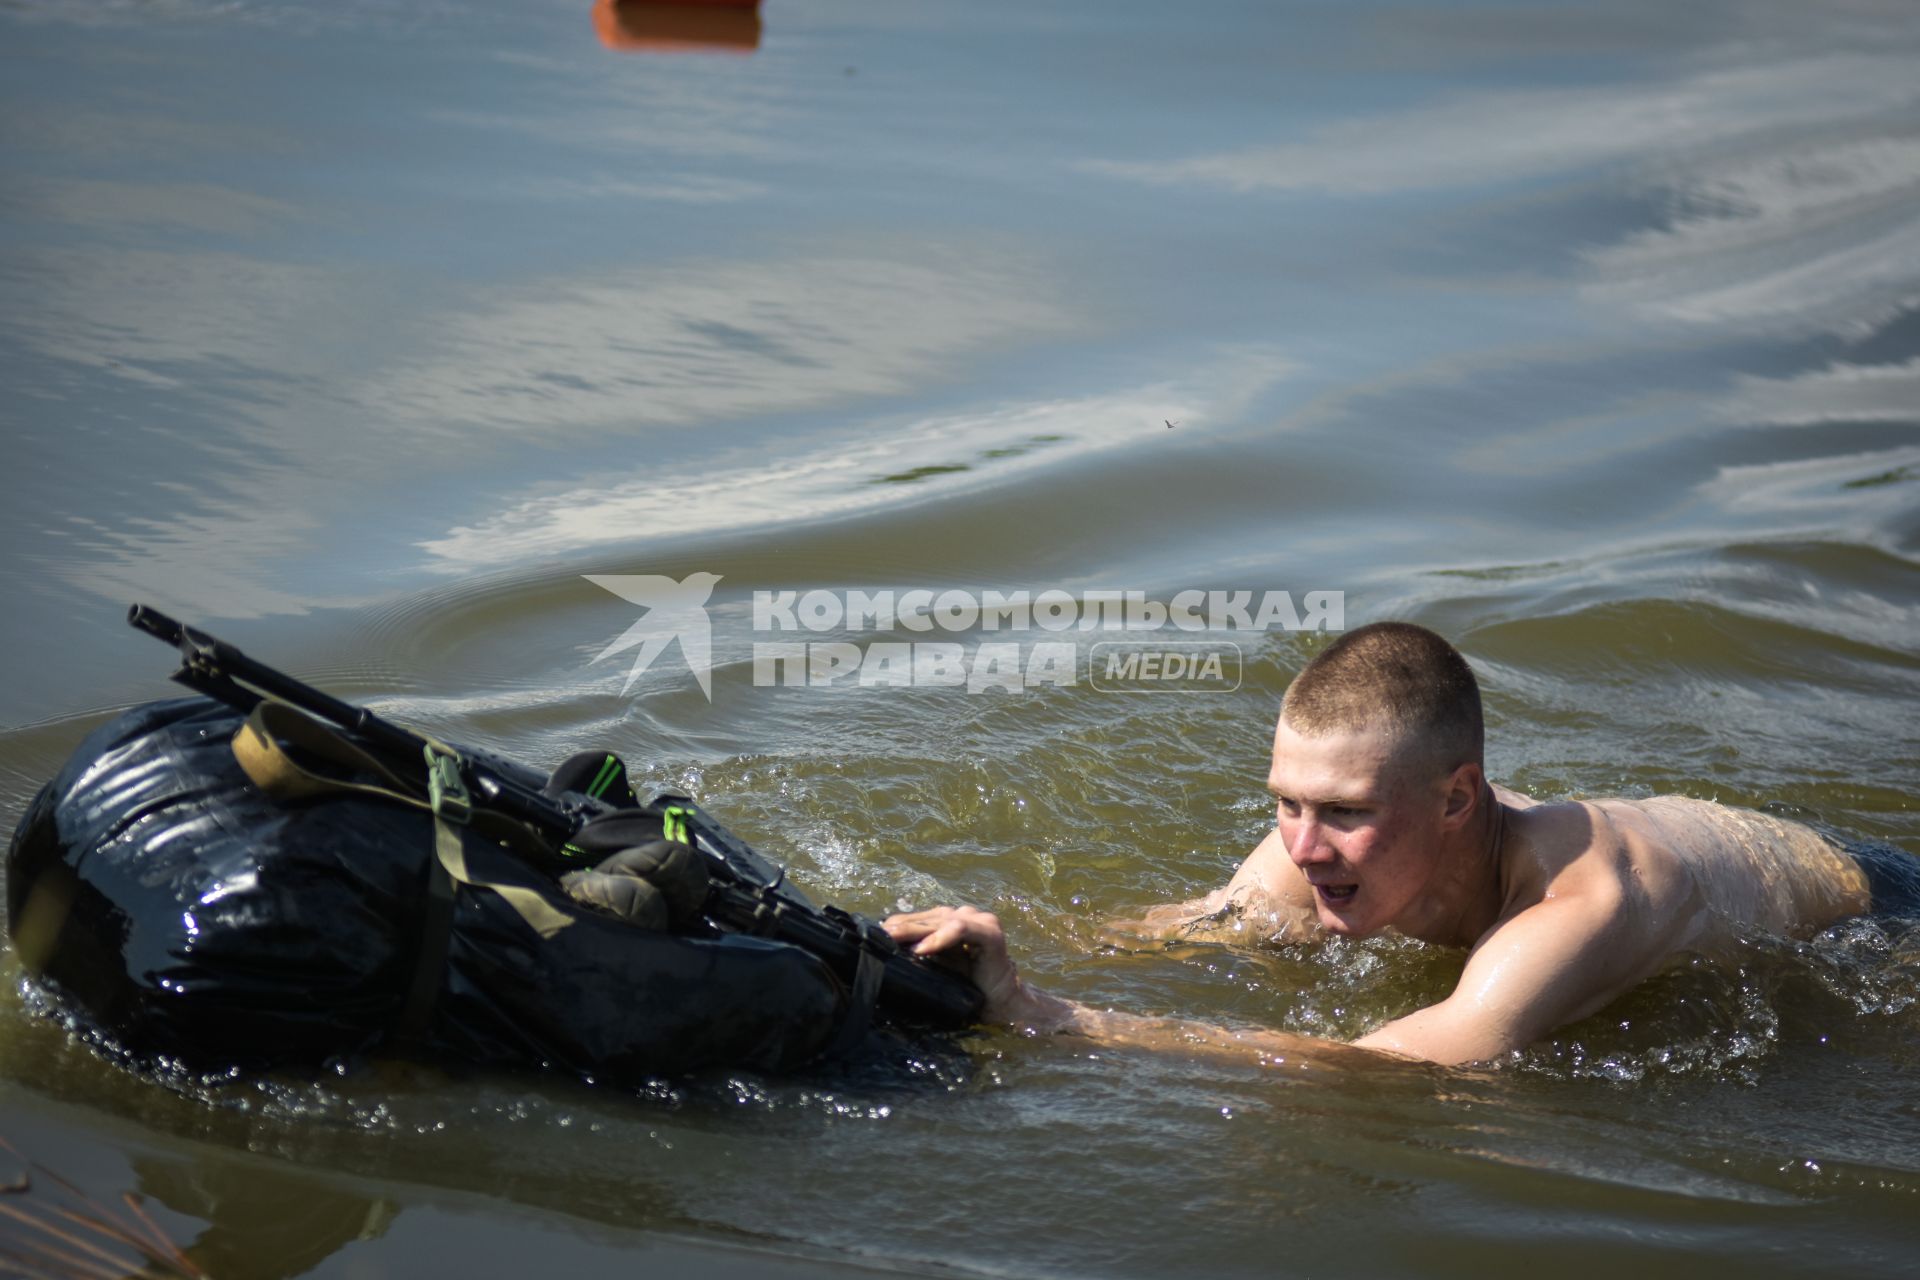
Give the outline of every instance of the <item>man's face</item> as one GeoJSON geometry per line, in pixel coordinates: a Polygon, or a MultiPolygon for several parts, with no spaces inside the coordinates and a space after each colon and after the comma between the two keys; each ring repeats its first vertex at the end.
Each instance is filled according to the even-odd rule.
{"type": "Polygon", "coordinates": [[[1293,863],[1313,887],[1318,918],[1329,932],[1362,937],[1405,922],[1414,912],[1434,880],[1442,844],[1437,820],[1443,808],[1440,785],[1410,766],[1387,733],[1375,730],[1310,737],[1297,733],[1283,718],[1277,726],[1268,785],[1277,800],[1277,825],[1293,863]]]}

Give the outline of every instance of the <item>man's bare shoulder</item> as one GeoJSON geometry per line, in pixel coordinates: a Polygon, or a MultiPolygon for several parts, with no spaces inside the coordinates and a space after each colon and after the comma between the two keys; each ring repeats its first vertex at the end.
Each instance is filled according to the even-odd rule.
{"type": "Polygon", "coordinates": [[[1540,806],[1541,802],[1532,797],[1497,783],[1489,782],[1489,786],[1496,801],[1509,810],[1527,809],[1540,806]]]}
{"type": "Polygon", "coordinates": [[[1555,1027],[1591,1014],[1654,972],[1686,944],[1694,897],[1683,867],[1648,866],[1643,853],[1604,811],[1586,802],[1572,801],[1505,809],[1500,842],[1503,910],[1473,945],[1456,991],[1442,1002],[1394,1021],[1358,1041],[1360,1045],[1448,1063],[1488,1058],[1526,1044],[1555,1027]]]}
{"type": "Polygon", "coordinates": [[[1322,932],[1314,912],[1312,889],[1287,855],[1283,840],[1276,829],[1265,836],[1226,885],[1194,901],[1153,906],[1136,918],[1115,919],[1106,925],[1107,932],[1124,936],[1190,941],[1248,942],[1297,941],[1322,932]]]}
{"type": "Polygon", "coordinates": [[[1507,806],[1503,841],[1506,857],[1520,869],[1529,871],[1551,883],[1564,873],[1607,864],[1624,852],[1624,840],[1607,813],[1591,802],[1580,800],[1549,802],[1531,801],[1523,807],[1507,806]]]}
{"type": "Polygon", "coordinates": [[[1506,867],[1508,917],[1531,906],[1551,902],[1607,917],[1633,917],[1625,923],[1662,937],[1670,935],[1675,919],[1699,908],[1699,895],[1690,866],[1672,852],[1642,838],[1603,804],[1581,800],[1537,804],[1508,812],[1504,856],[1506,867]]]}

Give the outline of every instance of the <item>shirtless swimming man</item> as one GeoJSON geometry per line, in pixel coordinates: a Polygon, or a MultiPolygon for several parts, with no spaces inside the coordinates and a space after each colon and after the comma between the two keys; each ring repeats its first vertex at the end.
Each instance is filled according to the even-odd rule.
{"type": "MultiPolygon", "coordinates": [[[[1354,1042],[1358,1048],[1451,1065],[1494,1058],[1603,1007],[1681,953],[1717,951],[1748,930],[1801,936],[1878,905],[1864,865],[1801,824],[1683,797],[1542,804],[1490,783],[1485,777],[1479,688],[1465,660],[1441,636],[1407,623],[1379,623],[1345,634],[1314,659],[1288,687],[1276,729],[1268,784],[1277,805],[1276,825],[1225,887],[1195,902],[1156,908],[1138,928],[1163,936],[1186,934],[1230,918],[1257,923],[1263,936],[1370,935],[1385,930],[1471,951],[1457,988],[1444,1000],[1396,1019],[1354,1042]]],[[[1231,1032],[1195,1023],[1094,1010],[1041,992],[1019,978],[996,917],[970,907],[943,907],[889,918],[888,933],[924,955],[962,948],[987,999],[986,1020],[1116,1043],[1244,1049],[1264,1056],[1318,1056],[1343,1051],[1332,1043],[1278,1032],[1231,1032]]]]}

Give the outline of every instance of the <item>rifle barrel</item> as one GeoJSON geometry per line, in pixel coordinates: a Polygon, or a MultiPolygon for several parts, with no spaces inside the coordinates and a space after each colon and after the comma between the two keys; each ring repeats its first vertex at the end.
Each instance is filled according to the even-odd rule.
{"type": "Polygon", "coordinates": [[[348,703],[253,659],[236,647],[147,606],[135,603],[128,611],[129,624],[176,647],[182,655],[182,668],[175,678],[189,674],[223,676],[259,694],[290,704],[311,715],[362,736],[377,748],[408,758],[418,757],[425,745],[425,740],[361,707],[348,703]]]}

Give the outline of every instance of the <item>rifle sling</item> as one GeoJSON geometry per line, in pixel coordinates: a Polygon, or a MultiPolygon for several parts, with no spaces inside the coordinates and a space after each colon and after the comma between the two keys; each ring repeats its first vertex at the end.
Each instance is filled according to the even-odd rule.
{"type": "MultiPolygon", "coordinates": [[[[414,793],[382,761],[340,733],[289,704],[267,699],[256,705],[232,739],[233,754],[250,781],[275,800],[286,801],[333,795],[358,795],[395,802],[434,815],[434,857],[429,864],[426,908],[419,954],[397,1031],[401,1038],[423,1042],[443,977],[457,886],[466,885],[494,892],[544,940],[572,924],[575,918],[529,887],[481,879],[468,870],[458,825],[466,825],[414,793]],[[360,782],[319,772],[296,761],[289,746],[305,756],[381,780],[377,783],[360,782]]],[[[510,838],[532,839],[522,826],[481,810],[471,814],[510,838]]],[[[427,738],[428,750],[455,756],[451,748],[427,738]]]]}

